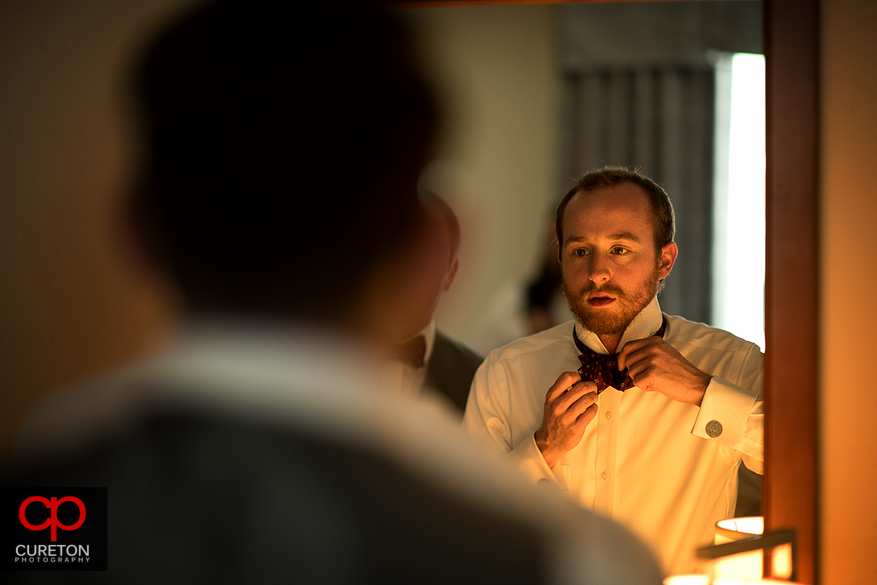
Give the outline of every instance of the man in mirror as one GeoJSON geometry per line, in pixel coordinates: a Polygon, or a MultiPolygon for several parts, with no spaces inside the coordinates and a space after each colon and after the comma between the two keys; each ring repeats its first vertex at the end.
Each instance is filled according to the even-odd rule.
{"type": "Polygon", "coordinates": [[[458,254],[461,240],[461,229],[456,214],[447,202],[430,192],[425,192],[421,197],[428,216],[438,235],[434,242],[435,249],[433,267],[420,280],[421,291],[416,296],[423,300],[416,308],[409,321],[414,325],[413,331],[399,347],[385,368],[385,380],[389,386],[400,388],[403,394],[437,401],[455,420],[461,420],[466,404],[473,377],[484,358],[437,328],[435,314],[442,296],[450,289],[459,268],[458,254]]]}
{"type": "Polygon", "coordinates": [[[476,375],[463,423],[471,433],[487,437],[538,482],[554,484],[579,503],[626,524],[652,544],[670,573],[688,573],[696,569],[695,548],[712,543],[714,522],[734,515],[738,468],[741,463],[760,474],[763,470],[762,354],[757,346],[724,331],[661,312],[657,297],[664,278],[669,275],[679,252],[673,238],[675,229],[672,203],[664,190],[644,175],[621,168],[607,167],[584,175],[560,202],[555,218],[564,292],[575,320],[513,343],[490,354],[476,375]]]}

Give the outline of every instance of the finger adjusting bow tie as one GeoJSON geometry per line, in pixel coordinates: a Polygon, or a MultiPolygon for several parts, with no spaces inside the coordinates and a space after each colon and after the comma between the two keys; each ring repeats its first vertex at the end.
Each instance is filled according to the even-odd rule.
{"type": "MultiPolygon", "coordinates": [[[[627,370],[619,371],[618,366],[618,354],[600,354],[585,346],[578,337],[574,327],[573,334],[573,339],[576,347],[581,353],[578,358],[582,365],[577,371],[583,381],[594,381],[597,386],[597,394],[602,393],[607,387],[613,387],[622,392],[635,385],[627,370]]],[[[666,320],[662,320],[661,328],[653,335],[663,339],[666,329],[666,320]]]]}

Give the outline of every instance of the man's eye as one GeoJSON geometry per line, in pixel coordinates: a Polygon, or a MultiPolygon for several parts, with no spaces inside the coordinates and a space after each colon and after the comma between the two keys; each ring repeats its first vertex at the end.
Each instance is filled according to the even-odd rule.
{"type": "Polygon", "coordinates": [[[616,255],[623,255],[628,253],[628,249],[618,246],[617,246],[613,248],[612,247],[611,252],[616,255]]]}
{"type": "Polygon", "coordinates": [[[573,254],[578,257],[584,257],[588,255],[588,250],[579,248],[580,249],[575,249],[573,250],[573,254]]]}

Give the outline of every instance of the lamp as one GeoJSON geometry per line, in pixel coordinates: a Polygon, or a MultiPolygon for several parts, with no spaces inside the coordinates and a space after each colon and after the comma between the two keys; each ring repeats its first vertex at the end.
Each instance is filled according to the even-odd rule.
{"type": "Polygon", "coordinates": [[[679,575],[669,576],[664,579],[663,585],[709,585],[710,581],[709,575],[693,574],[687,575],[679,575]]]}
{"type": "Polygon", "coordinates": [[[713,583],[719,584],[723,579],[738,580],[735,582],[761,582],[765,566],[767,566],[771,577],[795,580],[795,544],[796,534],[794,530],[779,530],[764,534],[764,517],[747,517],[745,518],[733,518],[717,522],[714,545],[696,550],[699,558],[716,561],[712,566],[713,583]],[[765,553],[768,553],[769,563],[764,563],[765,553]]]}
{"type": "Polygon", "coordinates": [[[708,575],[692,574],[690,575],[680,575],[670,576],[664,579],[663,585],[800,585],[789,581],[779,580],[769,578],[743,581],[735,579],[728,579],[720,578],[713,581],[708,575]]]}
{"type": "MultiPolygon", "coordinates": [[[[763,577],[764,559],[764,550],[760,549],[733,554],[716,559],[713,564],[713,574],[718,577],[754,579],[763,577]]],[[[752,517],[730,518],[717,522],[715,527],[714,544],[718,545],[738,541],[764,533],[764,517],[752,517]]]]}

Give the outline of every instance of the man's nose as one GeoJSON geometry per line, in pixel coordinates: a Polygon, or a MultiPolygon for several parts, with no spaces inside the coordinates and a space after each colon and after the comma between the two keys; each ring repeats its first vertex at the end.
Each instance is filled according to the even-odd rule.
{"type": "Polygon", "coordinates": [[[600,285],[606,282],[610,279],[611,275],[609,268],[608,259],[600,255],[595,254],[592,258],[589,268],[589,279],[596,284],[600,285]]]}

